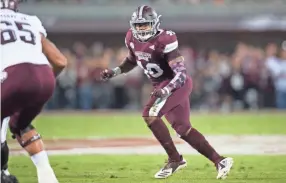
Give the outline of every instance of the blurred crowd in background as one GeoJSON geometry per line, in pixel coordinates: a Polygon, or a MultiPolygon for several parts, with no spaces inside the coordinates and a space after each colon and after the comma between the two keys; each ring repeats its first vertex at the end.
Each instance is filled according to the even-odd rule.
{"type": "Polygon", "coordinates": [[[47,109],[121,109],[136,110],[141,109],[148,99],[152,90],[150,83],[139,67],[126,75],[119,76],[108,82],[99,81],[99,74],[102,69],[117,67],[127,54],[124,44],[124,28],[115,31],[117,24],[129,26],[125,11],[132,11],[131,7],[140,4],[155,4],[160,9],[172,9],[173,15],[164,22],[172,27],[177,33],[181,44],[180,51],[185,58],[188,74],[192,76],[193,82],[193,91],[190,99],[192,108],[200,110],[215,110],[228,111],[240,109],[276,108],[286,108],[286,41],[282,47],[281,43],[285,40],[286,21],[284,8],[286,0],[35,0],[27,1],[28,7],[30,2],[30,12],[36,9],[33,2],[37,1],[39,6],[46,7],[40,11],[48,11],[42,13],[36,10],[36,13],[41,15],[51,30],[50,38],[60,47],[68,59],[69,64],[65,71],[59,76],[56,90],[53,97],[46,106],[47,109]],[[88,15],[82,14],[78,18],[71,7],[62,11],[56,8],[58,3],[72,5],[82,13],[89,6],[88,15]],[[99,11],[101,6],[118,8],[118,12],[99,11]],[[197,10],[195,14],[190,14],[184,7],[192,7],[192,11],[197,10]],[[124,13],[120,14],[120,8],[124,6],[124,13]],[[93,8],[100,8],[93,13],[93,8]],[[81,28],[73,32],[73,28],[81,28]],[[199,9],[197,5],[204,7],[199,9]],[[57,13],[51,13],[56,9],[57,13]],[[87,28],[82,31],[81,27],[87,28]],[[174,6],[180,4],[184,6],[174,6]]]}
{"type": "MultiPolygon", "coordinates": [[[[257,47],[243,43],[238,43],[232,53],[224,53],[220,52],[215,49],[207,51],[201,50],[197,50],[185,46],[180,48],[182,54],[185,58],[188,74],[192,76],[194,86],[192,94],[190,99],[192,108],[200,110],[218,110],[227,111],[239,109],[255,109],[267,107],[273,107],[286,108],[286,50],[279,45],[270,42],[265,48],[257,47]],[[285,70],[278,70],[283,66],[285,70]]],[[[126,47],[114,48],[105,47],[102,43],[98,42],[89,47],[80,42],[76,42],[71,49],[62,49],[69,62],[68,68],[59,76],[56,90],[53,97],[47,105],[47,109],[82,109],[86,110],[95,109],[121,109],[136,110],[141,109],[149,97],[152,90],[150,83],[140,68],[136,68],[128,74],[119,76],[108,82],[102,82],[99,78],[99,74],[102,69],[108,67],[112,68],[118,65],[123,60],[127,53],[126,47]]]]}

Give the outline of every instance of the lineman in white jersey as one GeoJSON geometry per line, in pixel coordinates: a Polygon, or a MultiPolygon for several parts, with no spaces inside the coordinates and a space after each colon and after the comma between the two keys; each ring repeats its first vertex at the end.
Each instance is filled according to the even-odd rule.
{"type": "Polygon", "coordinates": [[[3,29],[1,32],[1,62],[2,70],[10,66],[22,63],[31,63],[41,65],[45,64],[49,66],[49,62],[45,56],[42,51],[42,46],[41,37],[42,35],[46,37],[47,35],[46,31],[42,25],[41,21],[35,16],[31,16],[13,11],[8,9],[2,9],[1,12],[1,29],[3,29]]]}
{"type": "Polygon", "coordinates": [[[37,169],[38,183],[59,183],[50,164],[40,136],[31,124],[34,118],[40,113],[43,106],[52,94],[55,86],[55,76],[61,72],[67,64],[67,60],[55,46],[46,38],[47,34],[41,22],[37,17],[19,13],[17,7],[19,2],[15,0],[0,0],[1,14],[0,13],[1,23],[1,58],[1,122],[1,183],[18,183],[17,179],[9,174],[7,166],[8,161],[9,151],[5,136],[7,128],[8,127],[21,146],[28,152],[37,169]]]}

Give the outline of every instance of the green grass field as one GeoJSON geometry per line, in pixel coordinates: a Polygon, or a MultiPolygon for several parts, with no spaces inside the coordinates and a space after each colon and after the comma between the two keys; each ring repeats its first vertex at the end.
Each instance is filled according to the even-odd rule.
{"type": "MultiPolygon", "coordinates": [[[[80,138],[98,136],[108,137],[137,136],[151,135],[151,133],[147,127],[140,114],[122,115],[95,115],[85,114],[79,115],[71,114],[68,115],[41,116],[34,123],[41,133],[46,138],[58,137],[73,138],[80,138]]],[[[280,113],[268,114],[261,113],[257,114],[246,114],[218,115],[210,114],[212,115],[195,115],[191,116],[192,125],[198,129],[203,133],[208,134],[286,134],[286,111],[285,114],[280,113]]]]}
{"type": "MultiPolygon", "coordinates": [[[[83,156],[50,156],[51,162],[61,183],[148,183],[157,183],[161,182],[168,183],[213,183],[217,182],[234,183],[286,183],[286,156],[233,156],[235,160],[234,168],[227,180],[221,181],[215,179],[216,173],[214,168],[204,157],[198,156],[185,156],[189,164],[187,168],[179,172],[167,180],[157,180],[152,177],[163,164],[166,156],[154,155],[87,155],[83,156]]],[[[38,130],[45,138],[77,138],[94,137],[98,136],[103,137],[113,137],[152,136],[150,132],[139,115],[95,115],[73,114],[71,115],[54,115],[52,116],[44,115],[38,118],[35,123],[38,130]]],[[[252,134],[267,135],[286,134],[286,114],[280,113],[241,114],[223,115],[192,115],[192,124],[204,133],[217,135],[228,134],[252,134]]],[[[20,183],[36,183],[37,180],[34,166],[28,157],[20,156],[15,156],[10,158],[10,172],[18,176],[20,183]]]]}
{"type": "MultiPolygon", "coordinates": [[[[189,166],[166,180],[157,180],[152,177],[161,167],[164,160],[164,156],[147,156],[143,155],[133,156],[98,156],[55,156],[51,157],[51,162],[61,183],[136,183],[134,182],[142,183],[190,183],[213,183],[217,182],[234,183],[285,183],[286,177],[286,156],[235,156],[235,166],[228,179],[221,181],[215,179],[216,175],[216,172],[213,166],[205,159],[199,156],[188,156],[185,158],[189,161],[189,166]]],[[[18,157],[13,157],[11,163],[11,170],[19,176],[21,183],[36,183],[36,177],[34,165],[32,163],[28,158],[18,157]]]]}

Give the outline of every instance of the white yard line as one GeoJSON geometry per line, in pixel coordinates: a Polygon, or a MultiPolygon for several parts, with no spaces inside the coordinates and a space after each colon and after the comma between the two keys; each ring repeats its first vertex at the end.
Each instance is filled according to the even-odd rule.
{"type": "MultiPolygon", "coordinates": [[[[224,136],[207,136],[207,138],[212,145],[222,154],[243,155],[286,155],[286,136],[282,135],[268,136],[244,136],[226,135],[224,136]]],[[[152,146],[123,147],[109,147],[87,148],[75,148],[68,150],[55,150],[47,151],[51,155],[71,155],[94,154],[111,154],[116,155],[147,154],[165,154],[163,148],[158,145],[154,145],[152,146]]],[[[187,154],[194,155],[199,154],[187,144],[177,144],[178,149],[182,154],[189,155],[187,154]]],[[[11,154],[12,155],[26,154],[22,151],[21,152],[12,151],[11,154]]]]}

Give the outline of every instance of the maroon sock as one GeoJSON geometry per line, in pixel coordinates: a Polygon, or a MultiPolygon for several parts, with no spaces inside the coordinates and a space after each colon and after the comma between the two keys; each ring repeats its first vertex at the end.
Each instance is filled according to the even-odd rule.
{"type": "Polygon", "coordinates": [[[219,163],[223,158],[224,157],[220,156],[208,142],[202,134],[194,128],[192,128],[190,132],[185,136],[180,137],[189,144],[201,154],[203,155],[215,164],[219,163]]]}
{"type": "Polygon", "coordinates": [[[177,150],[169,132],[168,128],[162,120],[163,119],[159,119],[155,121],[154,121],[149,127],[153,133],[156,138],[160,143],[163,147],[171,160],[176,161],[181,161],[181,157],[177,150]]]}

